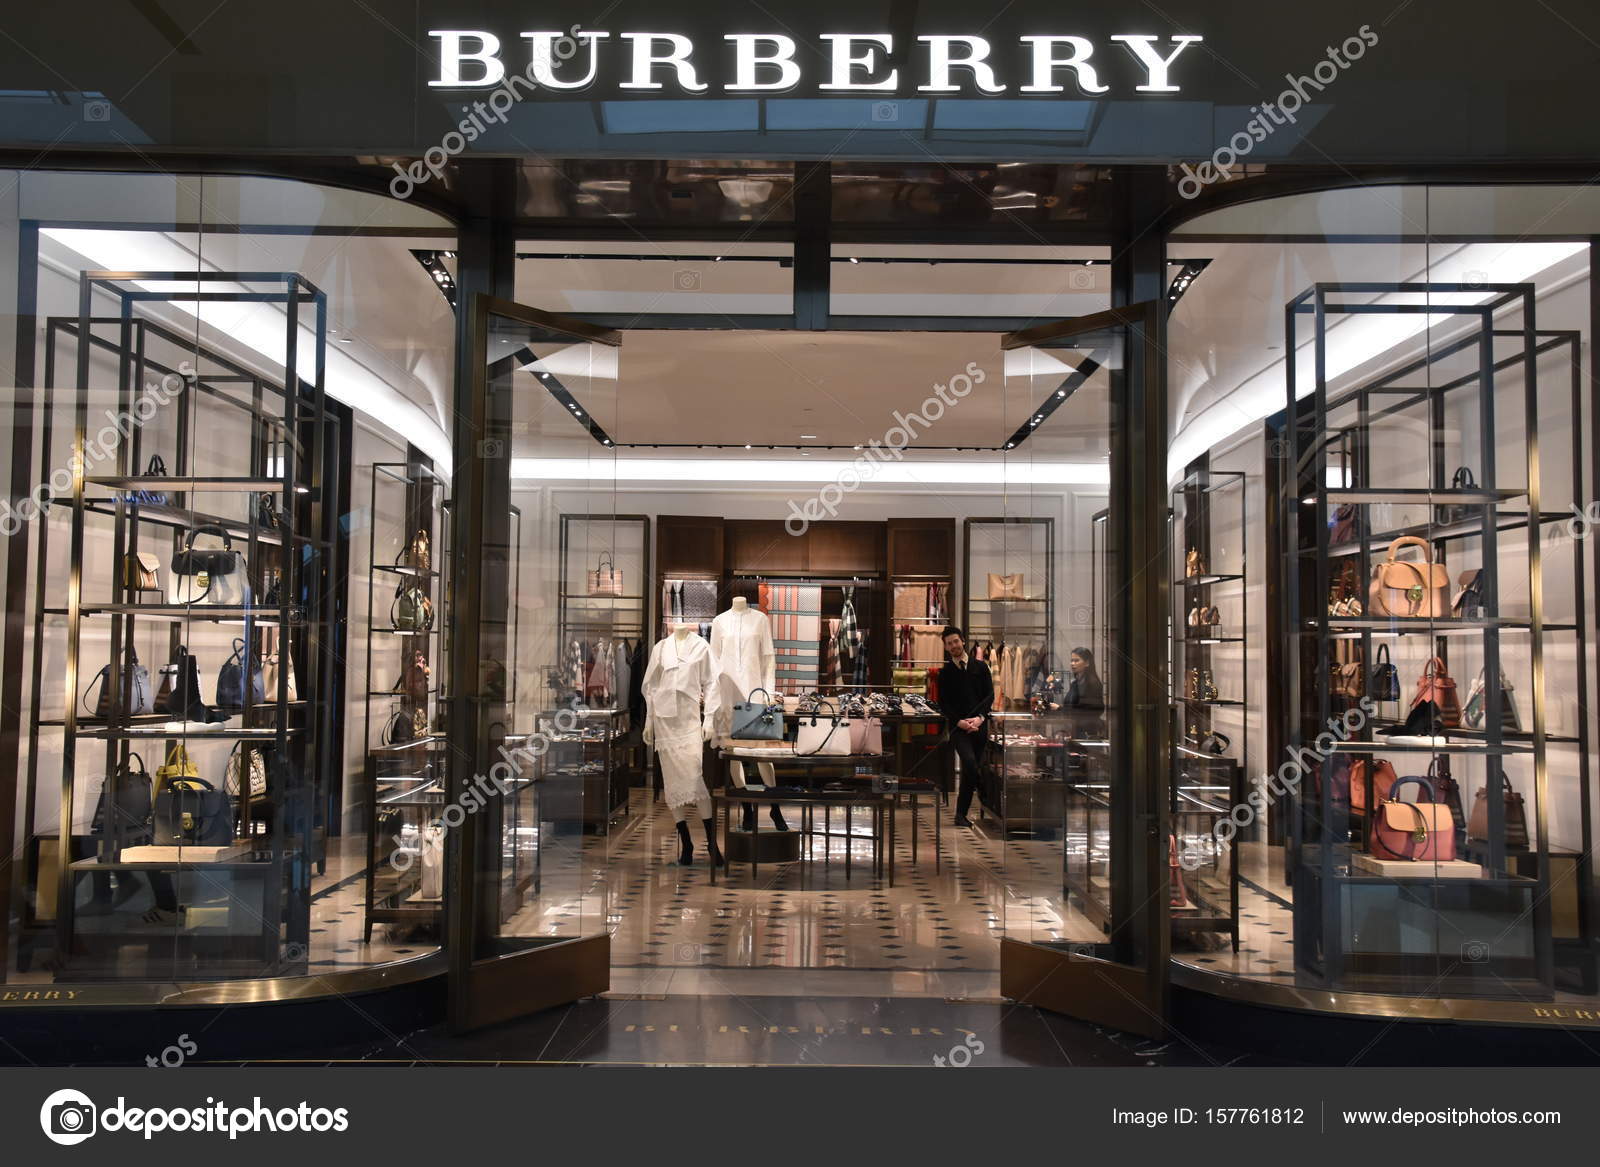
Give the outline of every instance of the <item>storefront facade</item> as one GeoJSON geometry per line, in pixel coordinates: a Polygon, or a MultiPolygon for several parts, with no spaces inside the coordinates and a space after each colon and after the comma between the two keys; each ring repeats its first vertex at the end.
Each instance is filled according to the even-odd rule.
{"type": "MultiPolygon", "coordinates": [[[[1249,5],[1174,5],[1151,20],[1014,5],[985,24],[960,10],[811,8],[762,24],[741,7],[540,10],[439,1],[394,22],[293,7],[190,30],[123,13],[95,44],[43,17],[4,121],[14,380],[0,765],[13,771],[0,814],[18,859],[5,871],[7,1007],[291,1000],[443,980],[453,1024],[471,1029],[614,986],[628,897],[595,884],[591,839],[653,770],[611,649],[626,644],[637,672],[676,622],[709,622],[737,597],[781,615],[780,587],[821,594],[800,619],[854,603],[863,684],[910,693],[940,661],[897,632],[951,621],[999,652],[1028,644],[998,721],[995,787],[978,792],[1011,910],[988,933],[1004,995],[1141,1033],[1163,1032],[1174,988],[1296,1011],[1537,1026],[1600,1025],[1593,853],[1595,373],[1596,128],[1579,114],[1597,51],[1554,21],[1504,29],[1404,8],[1375,23],[1329,7],[1284,29],[1249,5]],[[1091,716],[1053,701],[1045,658],[1098,657],[1103,696],[1091,716]],[[602,624],[608,681],[566,653],[602,624]],[[945,588],[909,617],[897,588],[945,588]],[[193,776],[217,788],[176,799],[163,788],[193,776]],[[683,608],[684,582],[707,587],[707,612],[683,608]]],[[[890,729],[897,763],[928,747],[907,711],[890,729]]],[[[794,691],[824,688],[821,660],[794,674],[794,691]]]]}

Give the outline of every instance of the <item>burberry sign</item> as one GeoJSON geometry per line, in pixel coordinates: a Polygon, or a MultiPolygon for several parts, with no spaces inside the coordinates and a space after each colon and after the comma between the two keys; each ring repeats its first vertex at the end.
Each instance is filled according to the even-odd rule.
{"type": "Polygon", "coordinates": [[[784,92],[809,85],[824,93],[1018,94],[1099,96],[1118,90],[1138,94],[1180,94],[1179,64],[1201,35],[1115,34],[1103,44],[1079,35],[1023,35],[1004,45],[978,35],[921,35],[899,51],[891,33],[826,33],[803,45],[790,35],[729,33],[709,47],[677,32],[613,32],[573,28],[566,31],[521,31],[510,41],[489,30],[429,30],[439,49],[437,74],[427,83],[435,89],[474,90],[497,88],[510,78],[547,91],[581,91],[613,78],[618,91],[692,94],[784,92]]]}

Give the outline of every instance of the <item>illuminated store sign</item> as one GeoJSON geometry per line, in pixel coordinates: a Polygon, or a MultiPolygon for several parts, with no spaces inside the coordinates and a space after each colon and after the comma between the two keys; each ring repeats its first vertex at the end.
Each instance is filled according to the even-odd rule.
{"type": "Polygon", "coordinates": [[[889,33],[823,34],[802,54],[794,37],[780,34],[726,34],[714,49],[697,45],[689,36],[667,32],[607,32],[574,28],[568,31],[520,31],[515,49],[487,30],[429,30],[440,49],[438,73],[428,86],[447,89],[484,89],[517,82],[553,91],[580,91],[595,84],[603,69],[619,72],[619,90],[692,94],[782,92],[808,84],[823,92],[880,94],[910,89],[927,94],[1105,94],[1125,79],[1135,94],[1179,94],[1175,65],[1200,35],[1117,34],[1106,45],[1075,35],[1024,35],[1003,47],[1017,65],[1010,76],[998,60],[1003,48],[978,35],[921,35],[910,65],[894,64],[895,38],[889,33]]]}

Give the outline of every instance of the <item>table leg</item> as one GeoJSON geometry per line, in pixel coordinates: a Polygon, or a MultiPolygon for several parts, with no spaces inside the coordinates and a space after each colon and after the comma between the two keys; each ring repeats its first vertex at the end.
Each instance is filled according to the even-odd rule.
{"type": "Polygon", "coordinates": [[[887,812],[889,816],[888,863],[888,871],[889,885],[892,889],[895,885],[895,866],[896,858],[895,851],[897,840],[897,829],[895,800],[891,798],[887,806],[887,812]]]}

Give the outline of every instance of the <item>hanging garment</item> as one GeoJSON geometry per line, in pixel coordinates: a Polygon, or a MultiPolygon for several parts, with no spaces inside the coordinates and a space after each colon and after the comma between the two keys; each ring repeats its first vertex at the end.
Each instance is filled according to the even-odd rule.
{"type": "Polygon", "coordinates": [[[774,583],[762,586],[765,593],[770,589],[772,631],[776,661],[776,679],[780,691],[801,694],[818,686],[822,624],[820,586],[774,583]]]}
{"type": "Polygon", "coordinates": [[[853,663],[861,648],[861,632],[853,599],[855,588],[845,586],[838,632],[841,662],[848,661],[853,663]]]}
{"type": "Polygon", "coordinates": [[[1007,647],[1003,642],[995,648],[994,658],[994,665],[991,669],[995,698],[995,709],[1005,709],[1008,696],[1006,688],[1007,670],[1007,647]]]}
{"type": "Polygon", "coordinates": [[[929,586],[928,616],[935,621],[941,623],[947,623],[949,618],[948,613],[948,595],[949,583],[937,583],[929,586]]]}
{"type": "Polygon", "coordinates": [[[868,670],[867,631],[861,631],[859,635],[860,641],[853,665],[852,683],[858,686],[864,686],[868,684],[868,670]]]}
{"type": "Polygon", "coordinates": [[[910,667],[914,661],[914,647],[913,626],[909,624],[900,624],[897,630],[897,637],[896,660],[900,665],[910,667]]]}
{"type": "Polygon", "coordinates": [[[823,652],[821,673],[831,684],[842,684],[841,671],[839,629],[840,620],[835,619],[827,620],[827,626],[822,645],[823,652]]]}
{"type": "Polygon", "coordinates": [[[646,718],[646,706],[643,693],[643,680],[647,665],[648,655],[647,641],[642,637],[633,643],[628,662],[628,706],[631,722],[634,727],[642,728],[646,718]]]}
{"type": "Polygon", "coordinates": [[[718,673],[721,704],[716,729],[724,737],[731,727],[732,704],[745,702],[753,689],[762,688],[772,693],[776,685],[774,647],[769,616],[755,608],[747,607],[742,610],[732,608],[718,615],[712,622],[709,643],[718,673]]]}
{"type": "Polygon", "coordinates": [[[898,583],[893,586],[893,617],[898,620],[920,620],[929,614],[927,606],[927,590],[923,585],[898,583]]]}
{"type": "Polygon", "coordinates": [[[940,628],[928,626],[916,626],[912,628],[913,646],[913,664],[929,666],[937,666],[943,664],[944,654],[940,628]]]}
{"type": "Polygon", "coordinates": [[[674,635],[662,639],[652,648],[642,687],[655,748],[661,762],[665,798],[669,807],[688,805],[709,797],[702,775],[702,746],[704,730],[712,728],[721,707],[716,664],[708,641],[694,634],[674,635]]]}
{"type": "Polygon", "coordinates": [[[682,616],[685,621],[709,623],[716,613],[717,595],[717,582],[712,580],[686,580],[681,583],[682,593],[682,616]]]}
{"type": "Polygon", "coordinates": [[[583,647],[579,640],[572,638],[567,647],[564,671],[566,683],[573,693],[583,693],[585,680],[583,647]]]}
{"type": "Polygon", "coordinates": [[[627,708],[631,690],[630,679],[630,662],[631,650],[625,640],[617,640],[613,659],[612,694],[612,704],[618,708],[627,708]]]}

